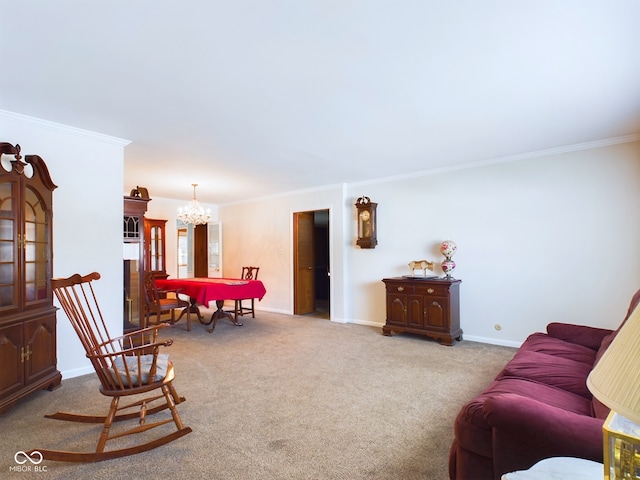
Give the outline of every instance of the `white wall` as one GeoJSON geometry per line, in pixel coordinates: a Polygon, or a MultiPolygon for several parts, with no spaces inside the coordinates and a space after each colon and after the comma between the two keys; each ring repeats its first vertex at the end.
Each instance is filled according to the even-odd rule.
{"type": "Polygon", "coordinates": [[[322,192],[297,193],[276,198],[220,207],[220,216],[224,223],[224,261],[227,268],[248,262],[262,266],[260,274],[269,292],[258,307],[292,313],[292,287],[291,212],[332,207],[331,227],[332,235],[332,320],[381,325],[385,322],[385,299],[382,278],[409,274],[407,262],[418,259],[443,260],[437,248],[442,240],[451,239],[458,243],[454,276],[461,279],[461,321],[465,339],[517,346],[530,332],[543,330],[548,322],[557,320],[614,328],[621,321],[631,296],[640,286],[640,225],[637,219],[640,206],[640,143],[634,142],[575,151],[428,175],[421,175],[348,186],[322,192]],[[378,204],[378,247],[368,250],[355,247],[355,199],[365,194],[378,204]]]}
{"type": "MultiPolygon", "coordinates": [[[[442,240],[451,239],[457,243],[455,278],[461,278],[461,322],[466,338],[496,343],[517,344],[533,331],[542,331],[549,321],[564,321],[615,328],[623,318],[630,298],[640,285],[640,225],[637,219],[640,206],[640,144],[636,142],[591,149],[369,185],[365,192],[378,203],[378,247],[373,251],[353,251],[351,304],[354,321],[375,319],[384,322],[384,287],[379,281],[381,277],[408,274],[407,262],[413,259],[443,260],[437,248],[442,240]]],[[[362,192],[363,185],[351,191],[354,198],[362,192]]]]}
{"type": "MultiPolygon", "coordinates": [[[[122,189],[123,167],[123,148],[128,142],[118,139],[0,110],[0,130],[3,136],[0,140],[21,145],[23,155],[34,154],[41,156],[46,163],[53,181],[58,187],[53,193],[53,244],[54,248],[53,269],[54,277],[65,277],[77,273],[99,272],[102,277],[95,286],[112,335],[120,335],[122,331],[122,246],[123,198],[122,189]]],[[[65,379],[93,371],[78,340],[63,311],[58,311],[58,367],[65,379]]]]}

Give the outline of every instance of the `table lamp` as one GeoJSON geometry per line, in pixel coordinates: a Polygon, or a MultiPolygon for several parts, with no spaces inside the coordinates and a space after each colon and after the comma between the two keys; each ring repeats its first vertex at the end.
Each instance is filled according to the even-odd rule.
{"type": "Polygon", "coordinates": [[[589,375],[587,385],[594,397],[611,409],[603,427],[604,449],[604,478],[608,480],[640,480],[640,308],[636,308],[619,331],[612,342],[589,375]]]}

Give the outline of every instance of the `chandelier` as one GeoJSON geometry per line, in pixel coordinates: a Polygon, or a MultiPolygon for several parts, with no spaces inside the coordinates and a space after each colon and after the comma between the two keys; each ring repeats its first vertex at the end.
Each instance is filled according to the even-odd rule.
{"type": "Polygon", "coordinates": [[[193,199],[185,208],[179,208],[177,218],[184,223],[197,225],[201,224],[205,224],[211,219],[210,209],[206,209],[200,205],[196,198],[196,188],[199,184],[192,184],[194,190],[193,199]]]}

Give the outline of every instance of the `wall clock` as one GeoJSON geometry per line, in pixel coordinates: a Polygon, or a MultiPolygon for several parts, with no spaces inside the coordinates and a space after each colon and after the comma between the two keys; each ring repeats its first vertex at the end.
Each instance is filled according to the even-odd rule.
{"type": "Polygon", "coordinates": [[[356,202],[358,225],[357,240],[356,244],[362,248],[374,248],[377,244],[377,236],[376,213],[377,203],[371,202],[369,197],[363,196],[356,200],[356,202]]]}

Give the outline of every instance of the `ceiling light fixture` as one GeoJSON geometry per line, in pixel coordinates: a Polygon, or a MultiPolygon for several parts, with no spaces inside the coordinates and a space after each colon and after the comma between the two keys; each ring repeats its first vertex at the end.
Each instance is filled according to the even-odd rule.
{"type": "Polygon", "coordinates": [[[185,224],[195,224],[193,225],[206,224],[211,218],[210,209],[206,209],[200,205],[196,198],[196,188],[199,184],[192,184],[194,190],[193,199],[185,208],[179,208],[177,218],[185,224]]]}

